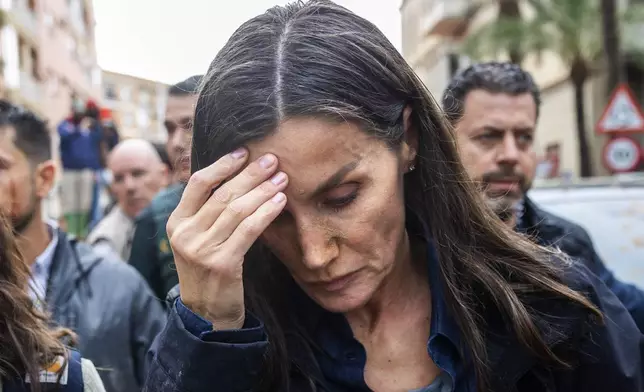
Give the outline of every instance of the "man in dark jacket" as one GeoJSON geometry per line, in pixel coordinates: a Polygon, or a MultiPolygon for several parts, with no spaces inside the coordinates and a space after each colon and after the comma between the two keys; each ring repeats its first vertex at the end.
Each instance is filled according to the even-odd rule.
{"type": "Polygon", "coordinates": [[[154,338],[164,326],[166,317],[160,304],[136,270],[121,260],[112,252],[97,253],[89,245],[77,242],[69,237],[52,222],[45,223],[41,203],[52,189],[56,176],[56,166],[51,157],[51,138],[45,122],[26,110],[13,106],[5,101],[0,101],[0,209],[10,217],[15,231],[19,233],[19,248],[32,270],[30,289],[34,302],[48,311],[56,325],[71,328],[78,336],[78,347],[84,357],[92,360],[99,370],[108,392],[139,392],[146,376],[145,355],[154,338]]]}
{"type": "Polygon", "coordinates": [[[190,150],[192,134],[192,121],[194,114],[194,105],[196,101],[196,92],[203,76],[193,76],[169,88],[165,118],[165,125],[168,133],[167,152],[174,170],[174,184],[163,190],[154,198],[148,207],[138,216],[129,261],[145,278],[159,299],[164,299],[169,290],[178,283],[178,276],[174,264],[174,260],[166,232],[166,225],[169,216],[178,204],[182,194],[184,185],[190,175],[190,150]]]}
{"type": "Polygon", "coordinates": [[[596,252],[589,236],[582,227],[541,210],[526,196],[535,176],[537,160],[533,145],[540,105],[540,92],[530,75],[515,64],[493,62],[473,65],[456,76],[450,83],[443,96],[443,106],[448,117],[455,127],[458,144],[465,167],[472,178],[481,184],[485,199],[501,218],[521,231],[526,232],[543,245],[556,245],[567,254],[581,261],[602,280],[616,295],[632,315],[640,330],[644,331],[644,292],[635,286],[619,281],[606,267],[596,252]]]}

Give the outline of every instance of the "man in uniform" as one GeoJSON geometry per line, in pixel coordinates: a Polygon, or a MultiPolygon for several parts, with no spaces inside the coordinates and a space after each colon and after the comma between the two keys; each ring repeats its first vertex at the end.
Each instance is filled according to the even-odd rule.
{"type": "Polygon", "coordinates": [[[154,198],[149,207],[140,214],[136,221],[136,226],[129,261],[144,277],[158,298],[164,299],[169,290],[179,282],[166,230],[167,221],[169,216],[179,203],[184,187],[190,175],[190,151],[192,135],[192,123],[197,96],[196,92],[203,76],[193,76],[170,87],[165,116],[165,126],[168,133],[168,139],[166,148],[174,169],[174,183],[162,191],[154,198]]]}

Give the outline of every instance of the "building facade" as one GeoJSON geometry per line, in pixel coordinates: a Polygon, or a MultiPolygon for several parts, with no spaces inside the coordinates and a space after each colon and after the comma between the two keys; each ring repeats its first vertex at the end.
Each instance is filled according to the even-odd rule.
{"type": "Polygon", "coordinates": [[[103,71],[102,80],[102,101],[104,106],[110,108],[122,138],[141,138],[156,142],[165,141],[166,133],[163,122],[167,95],[168,86],[162,83],[119,73],[103,71]]]}
{"type": "MultiPolygon", "coordinates": [[[[91,0],[0,0],[0,97],[7,98],[15,103],[23,105],[48,120],[52,133],[54,159],[58,159],[58,142],[56,125],[70,114],[73,97],[98,101],[100,97],[101,73],[97,64],[94,34],[95,22],[91,0]]],[[[46,214],[55,219],[59,214],[58,192],[54,191],[45,203],[46,214]]]]}
{"type": "MultiPolygon", "coordinates": [[[[454,72],[469,65],[471,60],[459,54],[459,44],[469,34],[476,34],[477,29],[497,19],[499,4],[498,0],[403,0],[401,7],[403,47],[403,55],[438,100],[454,72]]],[[[575,111],[574,89],[568,79],[570,71],[556,54],[546,52],[539,55],[528,55],[521,66],[531,73],[542,91],[542,106],[535,141],[535,149],[540,156],[546,156],[549,151],[559,151],[559,173],[577,176],[579,172],[578,145],[575,111]]],[[[586,121],[594,174],[599,175],[607,174],[602,158],[602,147],[608,137],[595,135],[594,127],[602,113],[608,97],[605,71],[599,65],[585,86],[586,121]]],[[[524,0],[520,3],[522,15],[529,18],[531,11],[524,0]]],[[[644,94],[636,90],[640,104],[644,94]]]]}
{"type": "Polygon", "coordinates": [[[85,100],[90,98],[97,100],[100,96],[100,71],[97,65],[94,41],[94,18],[91,0],[1,0],[2,24],[0,31],[0,52],[3,62],[2,83],[0,83],[0,93],[16,102],[24,105],[48,119],[51,124],[56,124],[70,113],[72,97],[76,96],[85,100]]]}
{"type": "Polygon", "coordinates": [[[447,86],[452,75],[470,63],[465,56],[459,55],[459,43],[467,31],[468,14],[470,0],[403,0],[400,8],[402,20],[402,49],[403,55],[425,84],[436,100],[440,102],[440,97],[447,86]]]}

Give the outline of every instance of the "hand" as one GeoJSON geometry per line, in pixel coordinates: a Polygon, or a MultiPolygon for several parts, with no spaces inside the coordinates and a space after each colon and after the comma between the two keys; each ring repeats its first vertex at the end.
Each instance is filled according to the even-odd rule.
{"type": "Polygon", "coordinates": [[[89,130],[93,124],[93,120],[91,118],[87,117],[83,117],[79,125],[81,130],[89,130]]]}
{"type": "Polygon", "coordinates": [[[249,157],[246,149],[240,149],[192,175],[184,191],[181,201],[168,220],[167,229],[179,278],[181,300],[186,306],[212,323],[216,330],[238,329],[243,327],[245,314],[242,277],[244,256],[261,234],[280,213],[286,204],[286,196],[281,192],[289,182],[286,174],[277,171],[278,162],[274,155],[268,154],[249,164],[241,173],[229,179],[243,167],[249,157]]]}

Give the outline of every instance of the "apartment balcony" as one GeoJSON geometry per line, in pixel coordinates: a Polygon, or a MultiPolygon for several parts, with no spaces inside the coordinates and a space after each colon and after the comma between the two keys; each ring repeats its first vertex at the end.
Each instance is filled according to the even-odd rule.
{"type": "Polygon", "coordinates": [[[20,71],[20,79],[19,92],[23,99],[27,101],[32,105],[36,107],[40,107],[43,100],[43,93],[41,84],[30,74],[24,71],[20,71]]]}
{"type": "Polygon", "coordinates": [[[86,21],[86,10],[91,7],[91,0],[68,0],[68,15],[67,17],[71,31],[80,42],[92,39],[92,29],[90,25],[92,23],[86,21]]]}
{"type": "Polygon", "coordinates": [[[482,2],[482,0],[437,0],[431,11],[421,20],[421,28],[426,35],[450,36],[451,37],[459,35],[466,25],[467,22],[482,2]]]}
{"type": "Polygon", "coordinates": [[[37,46],[39,41],[38,21],[35,12],[29,8],[27,0],[13,0],[7,14],[9,20],[15,27],[19,31],[20,35],[29,40],[32,46],[37,46]]]}

